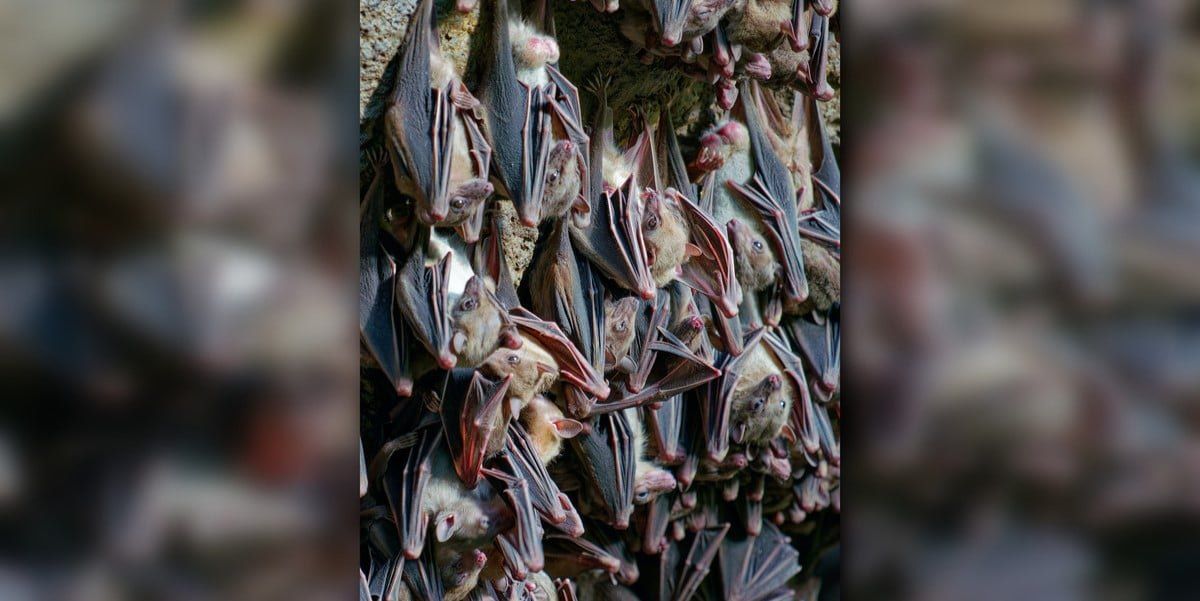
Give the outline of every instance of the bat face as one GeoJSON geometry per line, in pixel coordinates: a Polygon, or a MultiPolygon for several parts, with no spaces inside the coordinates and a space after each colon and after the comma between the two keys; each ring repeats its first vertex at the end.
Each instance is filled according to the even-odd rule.
{"type": "Polygon", "coordinates": [[[494,191],[493,185],[488,181],[481,179],[472,179],[455,189],[451,195],[448,204],[448,213],[438,225],[442,226],[459,226],[472,219],[494,191]]]}
{"type": "Polygon", "coordinates": [[[464,594],[474,588],[478,582],[479,577],[487,560],[486,554],[478,549],[463,551],[456,550],[446,545],[435,545],[435,558],[441,580],[448,596],[464,594]]]}
{"type": "Polygon", "coordinates": [[[605,301],[605,319],[606,331],[604,344],[605,354],[605,367],[607,371],[616,368],[619,362],[627,357],[636,332],[636,314],[642,303],[636,298],[632,297],[627,297],[614,301],[605,301]]]}
{"type": "Polygon", "coordinates": [[[510,378],[509,397],[520,401],[520,409],[528,404],[535,396],[544,392],[552,385],[559,375],[559,369],[553,357],[537,343],[526,339],[519,349],[499,348],[486,358],[479,368],[481,372],[495,379],[510,378]]]}
{"type": "Polygon", "coordinates": [[[728,237],[734,253],[737,277],[740,284],[744,290],[755,292],[765,289],[775,283],[781,270],[780,264],[766,239],[740,220],[732,219],[727,224],[728,237]]]}
{"type": "Polygon", "coordinates": [[[572,207],[577,205],[581,195],[582,175],[579,168],[580,160],[577,146],[569,140],[560,140],[551,149],[547,165],[543,201],[540,218],[541,221],[559,218],[566,214],[572,207]]]}
{"type": "Polygon", "coordinates": [[[737,444],[762,443],[774,437],[786,422],[790,409],[789,399],[783,394],[783,377],[773,373],[742,392],[735,388],[731,418],[731,441],[737,444]]]}
{"type": "Polygon", "coordinates": [[[462,366],[477,366],[500,346],[511,349],[519,348],[522,340],[515,332],[505,309],[495,295],[488,288],[485,280],[477,275],[468,280],[462,293],[451,309],[452,336],[451,349],[458,357],[462,366]]]}

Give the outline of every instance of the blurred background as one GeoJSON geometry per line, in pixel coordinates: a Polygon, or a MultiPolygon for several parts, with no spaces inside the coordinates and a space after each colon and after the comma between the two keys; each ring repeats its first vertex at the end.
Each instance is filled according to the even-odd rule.
{"type": "Polygon", "coordinates": [[[3,395],[0,452],[0,599],[350,599],[357,583],[357,240],[357,6],[353,0],[111,0],[107,1],[3,0],[0,4],[0,351],[3,395]]]}
{"type": "MultiPolygon", "coordinates": [[[[357,348],[355,320],[358,92],[357,7],[353,0],[0,0],[0,390],[0,599],[347,599],[355,592],[357,555],[357,348]]],[[[845,321],[845,520],[843,589],[851,599],[1188,599],[1200,589],[1200,9],[1184,0],[851,1],[843,3],[843,155],[848,213],[845,321]]]]}
{"type": "Polygon", "coordinates": [[[843,3],[845,190],[849,210],[845,265],[845,518],[843,586],[854,599],[1194,599],[1200,592],[1200,231],[1200,2],[1115,0],[972,2],[859,0],[843,3]]]}

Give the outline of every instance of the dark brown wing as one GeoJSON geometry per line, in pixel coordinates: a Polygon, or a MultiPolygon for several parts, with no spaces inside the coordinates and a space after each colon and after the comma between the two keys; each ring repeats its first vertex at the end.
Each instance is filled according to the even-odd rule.
{"type": "Polygon", "coordinates": [[[406,369],[408,364],[407,341],[393,309],[396,303],[395,288],[397,266],[391,249],[397,251],[393,240],[382,234],[381,225],[384,211],[382,193],[385,180],[380,169],[367,192],[360,214],[359,287],[359,318],[360,332],[364,345],[378,363],[396,392],[411,392],[412,380],[406,369]]]}
{"type": "Polygon", "coordinates": [[[403,580],[410,590],[414,599],[444,599],[444,586],[435,561],[433,553],[424,553],[419,559],[406,561],[403,567],[403,580]]]}
{"type": "Polygon", "coordinates": [[[603,570],[611,574],[618,574],[622,561],[585,537],[572,537],[560,534],[548,534],[544,540],[547,570],[553,574],[565,577],[574,577],[583,572],[595,569],[603,570]]]}
{"type": "Polygon", "coordinates": [[[495,542],[500,551],[506,566],[517,579],[525,580],[529,572],[536,572],[543,569],[545,560],[542,546],[543,530],[540,519],[534,508],[529,483],[500,471],[485,468],[484,473],[497,484],[503,498],[512,510],[515,520],[513,528],[496,537],[495,542]]]}
{"type": "Polygon", "coordinates": [[[736,278],[733,251],[723,227],[716,224],[713,218],[685,197],[676,197],[689,228],[691,242],[700,253],[683,264],[682,280],[707,297],[723,318],[734,318],[738,313],[738,307],[742,298],[742,291],[736,278]]]}
{"type": "Polygon", "coordinates": [[[506,452],[497,459],[497,468],[505,471],[529,484],[530,497],[534,508],[549,524],[571,536],[579,536],[583,534],[583,527],[581,519],[568,497],[560,491],[557,485],[547,472],[525,430],[520,423],[511,423],[508,428],[508,437],[506,441],[506,452]]]}
{"type": "Polygon", "coordinates": [[[621,529],[627,528],[633,509],[633,493],[635,460],[630,427],[621,411],[594,417],[589,431],[570,439],[570,445],[578,460],[586,485],[582,494],[595,496],[596,503],[603,512],[605,521],[621,529]]]}
{"type": "MultiPolygon", "coordinates": [[[[486,122],[481,118],[468,111],[462,111],[462,124],[466,128],[468,145],[472,159],[474,173],[481,179],[489,179],[492,157],[492,149],[485,133],[486,122]]],[[[456,228],[463,241],[469,244],[477,242],[480,238],[488,208],[493,203],[486,201],[478,204],[474,214],[464,223],[456,228]]]]}
{"type": "Polygon", "coordinates": [[[681,601],[685,601],[692,598],[709,573],[711,566],[731,526],[727,523],[722,525],[707,528],[696,533],[689,549],[680,566],[673,595],[665,598],[681,601]]]}
{"type": "Polygon", "coordinates": [[[479,481],[487,448],[494,437],[505,436],[505,421],[502,416],[503,404],[511,376],[498,382],[490,380],[476,370],[468,368],[457,368],[450,372],[442,399],[440,413],[448,445],[454,460],[454,465],[458,476],[469,489],[474,489],[479,481]]]}
{"type": "Polygon", "coordinates": [[[414,246],[396,278],[395,293],[397,304],[414,337],[436,358],[440,368],[447,369],[454,367],[456,358],[450,347],[451,335],[448,300],[449,252],[429,268],[425,264],[424,243],[419,243],[414,246]]]}
{"type": "Polygon", "coordinates": [[[787,330],[814,377],[812,384],[812,391],[816,399],[824,403],[829,402],[837,391],[840,380],[840,303],[835,303],[827,316],[814,312],[809,315],[796,318],[787,324],[787,330]]]}
{"type": "Polygon", "coordinates": [[[767,522],[761,535],[738,537],[727,536],[719,551],[718,558],[725,599],[754,600],[777,598],[779,591],[787,586],[787,581],[801,571],[798,551],[791,546],[789,538],[785,536],[772,524],[767,522]]]}
{"type": "Polygon", "coordinates": [[[489,136],[492,148],[493,167],[491,175],[499,193],[512,200],[522,221],[529,226],[537,225],[540,210],[542,181],[538,175],[544,173],[549,151],[547,131],[549,127],[549,114],[541,108],[541,93],[518,81],[508,31],[508,0],[497,0],[489,4],[491,22],[483,59],[483,76],[476,94],[486,109],[489,136]]]}
{"type": "Polygon", "coordinates": [[[425,488],[429,480],[432,467],[432,454],[442,443],[442,432],[440,428],[424,428],[416,433],[416,444],[409,449],[394,452],[387,458],[382,477],[382,486],[394,521],[398,529],[403,553],[410,560],[420,556],[424,547],[428,518],[420,509],[425,488]]]}
{"type": "Polygon", "coordinates": [[[656,410],[647,408],[644,415],[648,432],[656,450],[656,458],[665,465],[674,465],[682,462],[685,452],[682,443],[683,415],[683,394],[664,400],[656,410]]]}
{"type": "Polygon", "coordinates": [[[391,156],[397,184],[410,181],[412,185],[400,185],[412,193],[418,206],[428,207],[435,198],[446,194],[440,189],[435,166],[436,153],[432,134],[439,129],[435,127],[437,107],[441,102],[433,93],[430,84],[430,54],[434,38],[433,0],[421,0],[412,16],[402,46],[400,66],[385,122],[387,133],[387,145],[391,156]]]}
{"type": "Polygon", "coordinates": [[[543,320],[522,307],[516,307],[510,312],[510,317],[522,336],[534,339],[553,356],[558,365],[562,380],[599,399],[606,399],[609,394],[609,387],[603,376],[563,333],[557,324],[543,320]]]}

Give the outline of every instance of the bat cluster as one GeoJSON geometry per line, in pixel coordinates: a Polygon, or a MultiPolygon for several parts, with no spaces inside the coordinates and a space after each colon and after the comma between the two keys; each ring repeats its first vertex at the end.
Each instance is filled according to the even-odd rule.
{"type": "MultiPolygon", "coordinates": [[[[603,77],[591,82],[599,104],[590,127],[584,127],[578,89],[560,73],[552,14],[544,0],[511,11],[506,0],[484,3],[479,35],[487,37],[478,81],[471,90],[438,49],[433,0],[421,0],[407,29],[395,91],[385,117],[387,158],[377,156],[374,179],[360,205],[360,326],[367,378],[386,384],[364,426],[361,472],[363,599],[765,599],[792,598],[800,558],[787,533],[803,533],[808,514],[839,504],[840,174],[815,104],[821,94],[797,85],[788,111],[753,78],[740,78],[726,118],[702,135],[690,161],[685,158],[668,110],[634,112],[638,133],[629,147],[617,146],[603,77]],[[517,283],[506,265],[501,223],[492,207],[500,198],[512,203],[521,222],[539,230],[532,263],[517,283]]],[[[687,47],[701,65],[705,38],[720,40],[713,53],[729,50],[725,21],[756,19],[768,0],[636,0],[622,4],[631,20],[639,10],[652,15],[653,50],[687,47]]],[[[829,6],[798,0],[787,23],[776,23],[776,33],[794,42],[802,19],[827,20],[829,6]]],[[[592,2],[611,13],[617,2],[592,2]]]]}

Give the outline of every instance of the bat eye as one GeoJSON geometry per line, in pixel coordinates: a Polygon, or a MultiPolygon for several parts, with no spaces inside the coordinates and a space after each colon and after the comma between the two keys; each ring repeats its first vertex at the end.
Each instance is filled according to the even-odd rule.
{"type": "Polygon", "coordinates": [[[762,251],[763,249],[763,244],[760,240],[755,240],[752,245],[755,251],[762,251]]]}
{"type": "Polygon", "coordinates": [[[460,307],[462,311],[473,311],[476,307],[476,301],[472,298],[466,298],[460,303],[460,307]]]}
{"type": "Polygon", "coordinates": [[[659,218],[655,215],[651,214],[647,220],[647,225],[648,229],[652,230],[656,229],[659,225],[659,218]]]}
{"type": "Polygon", "coordinates": [[[615,331],[623,333],[627,330],[627,325],[625,321],[619,321],[615,327],[615,331]]]}
{"type": "Polygon", "coordinates": [[[752,410],[757,411],[761,410],[765,402],[761,399],[759,399],[754,402],[752,406],[752,410]]]}
{"type": "Polygon", "coordinates": [[[781,409],[786,407],[786,402],[785,400],[781,400],[779,403],[781,409]]]}
{"type": "Polygon", "coordinates": [[[556,170],[549,174],[547,181],[552,184],[558,180],[560,176],[560,171],[556,170]]]}
{"type": "Polygon", "coordinates": [[[514,353],[507,356],[507,362],[511,365],[515,365],[519,364],[520,360],[520,356],[514,353]]]}
{"type": "Polygon", "coordinates": [[[455,196],[451,201],[451,206],[455,209],[462,209],[466,204],[466,200],[460,196],[455,196]]]}

